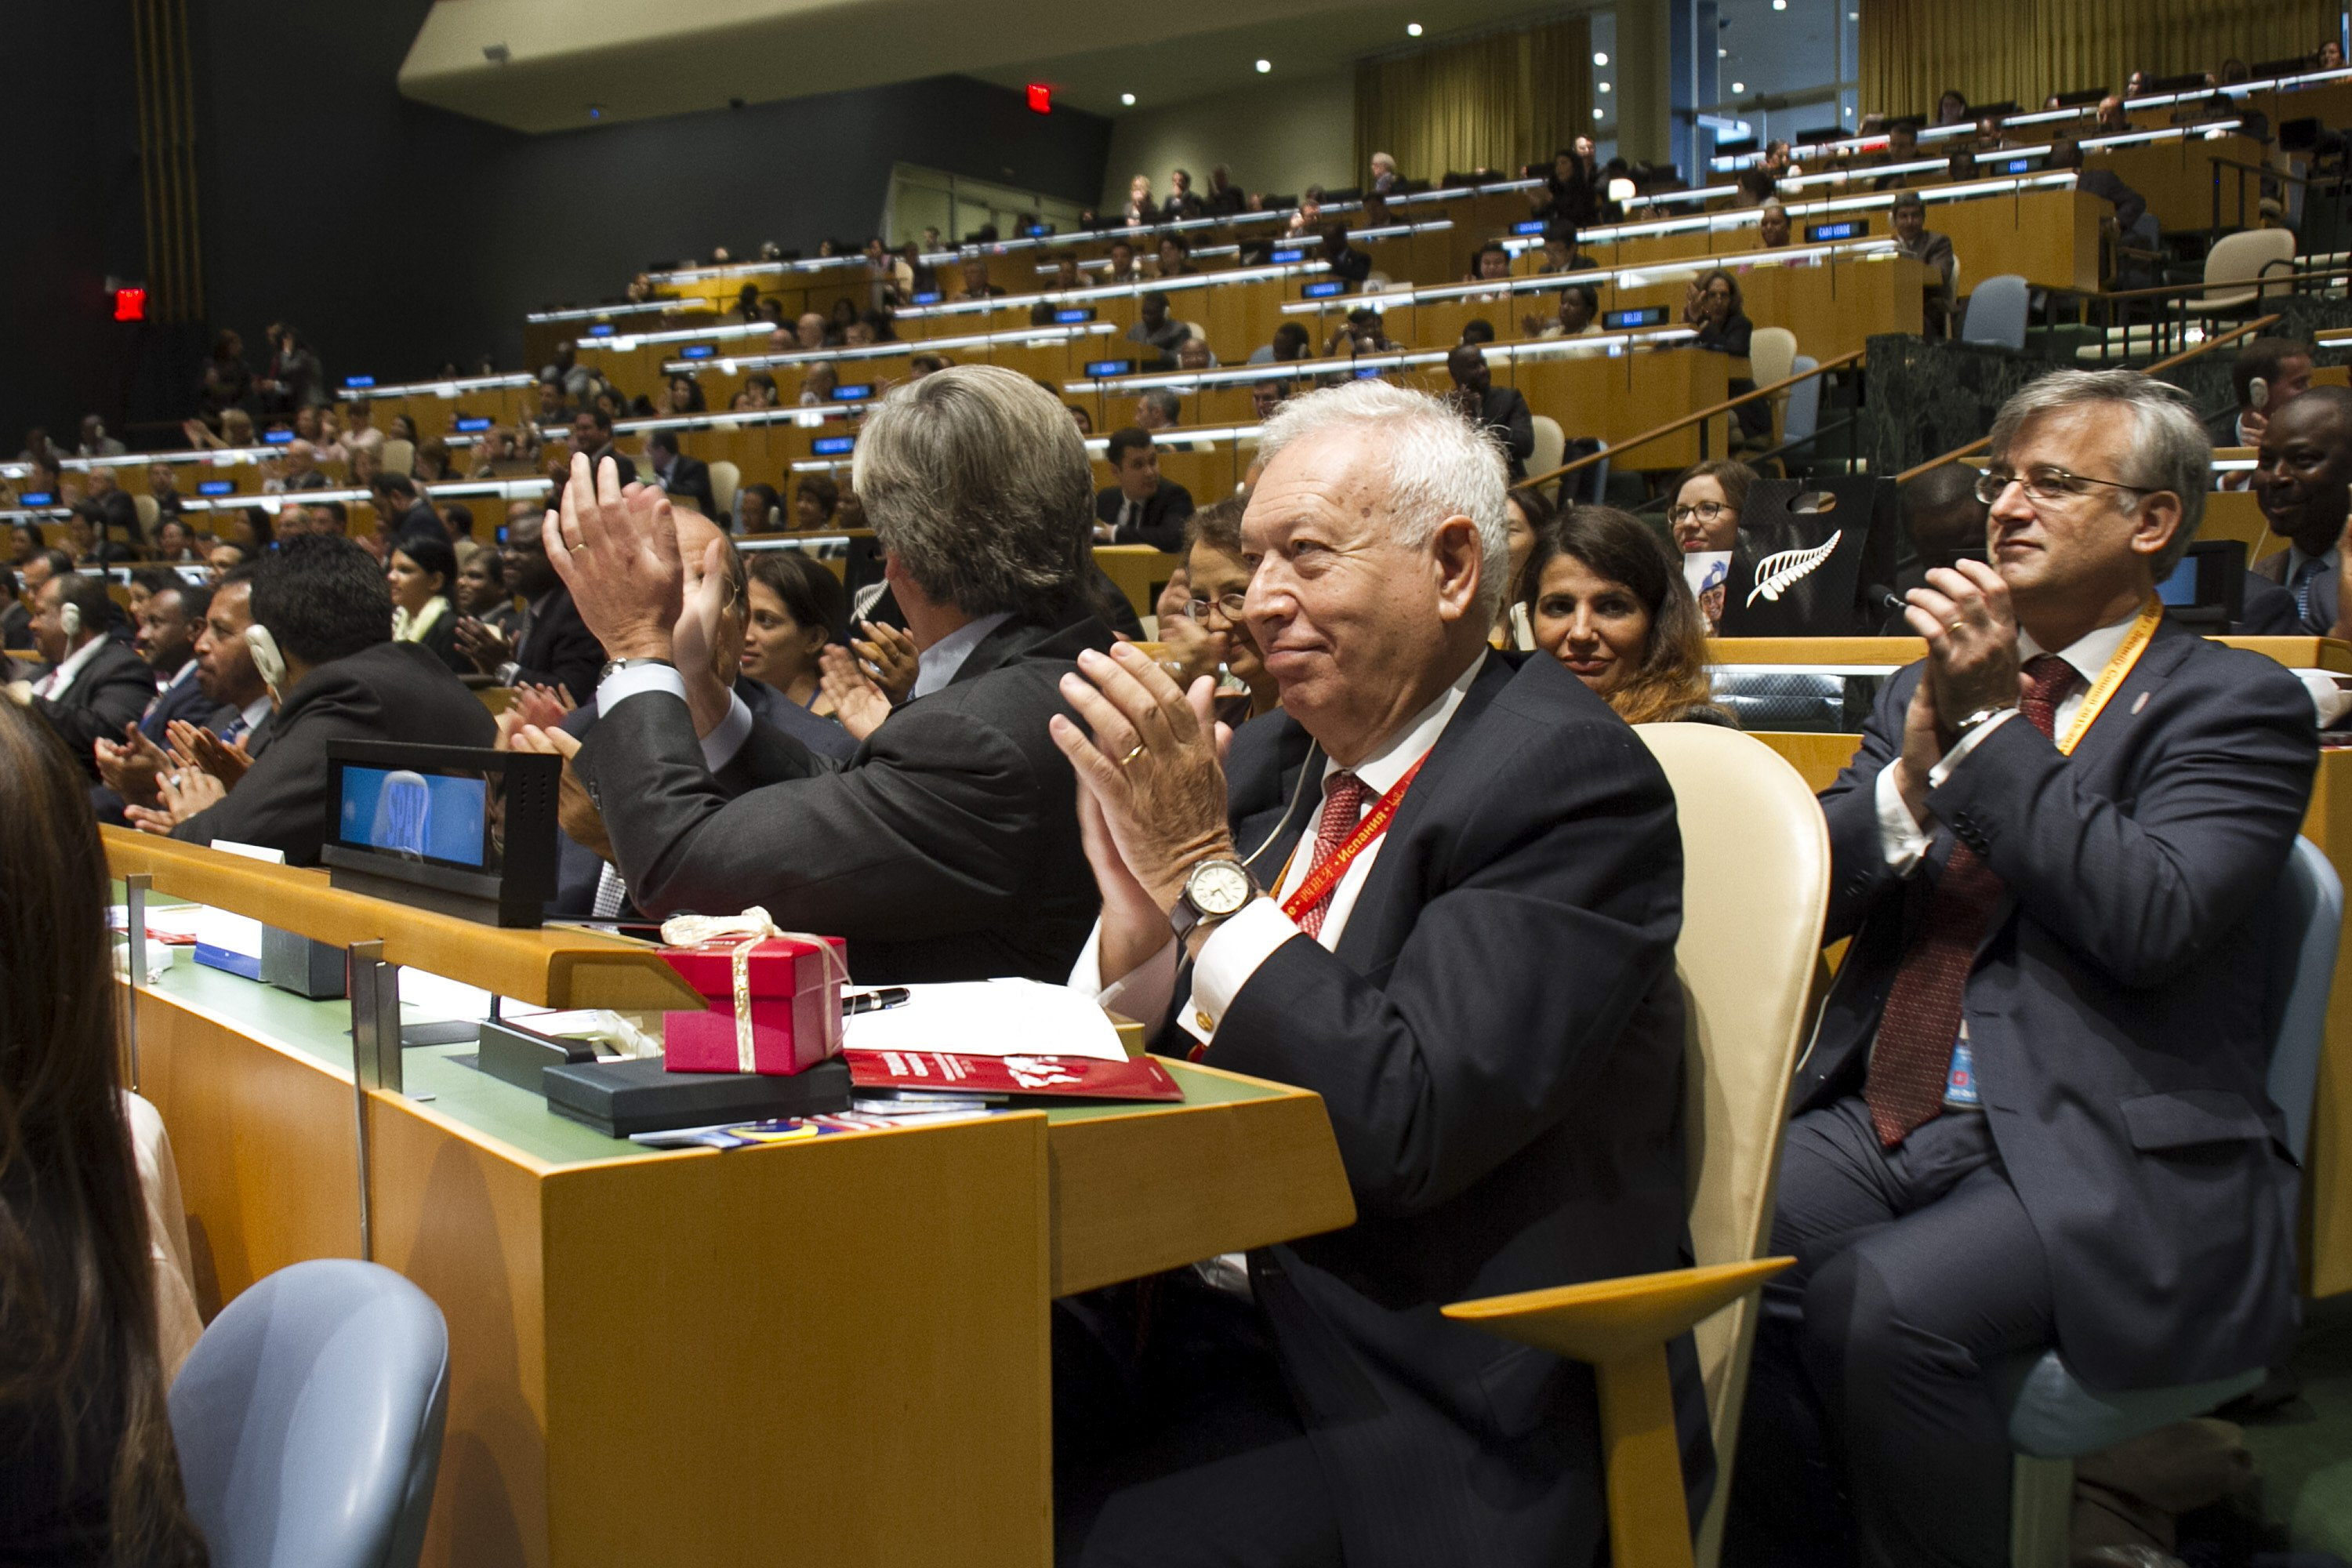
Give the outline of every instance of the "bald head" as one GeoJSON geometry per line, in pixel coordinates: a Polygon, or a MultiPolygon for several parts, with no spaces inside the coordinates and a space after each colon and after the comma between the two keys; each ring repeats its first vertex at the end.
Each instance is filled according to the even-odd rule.
{"type": "Polygon", "coordinates": [[[1964,464],[1951,463],[1928,470],[1902,489],[1904,527],[1923,566],[1948,566],[1964,552],[1981,558],[1986,546],[1987,508],[1973,493],[1979,471],[1964,464]]]}
{"type": "Polygon", "coordinates": [[[710,547],[715,543],[721,547],[723,573],[729,584],[726,605],[712,640],[711,658],[714,673],[723,686],[731,687],[740,669],[748,608],[748,577],[741,557],[724,531],[711,520],[674,499],[671,503],[675,531],[681,560],[697,571],[706,566],[710,547]]]}

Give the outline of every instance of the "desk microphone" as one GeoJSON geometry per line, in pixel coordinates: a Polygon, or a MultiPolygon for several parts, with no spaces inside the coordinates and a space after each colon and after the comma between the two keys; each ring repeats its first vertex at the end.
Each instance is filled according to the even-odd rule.
{"type": "Polygon", "coordinates": [[[1908,601],[1884,584],[1872,584],[1864,590],[1864,601],[1871,609],[1898,616],[1908,608],[1908,601]]]}

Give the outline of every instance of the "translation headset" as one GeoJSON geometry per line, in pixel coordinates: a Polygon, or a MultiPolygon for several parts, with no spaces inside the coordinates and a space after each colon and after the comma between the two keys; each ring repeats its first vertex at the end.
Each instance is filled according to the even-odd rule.
{"type": "Polygon", "coordinates": [[[1318,742],[1310,742],[1309,751],[1301,768],[1297,783],[1282,816],[1257,847],[1242,859],[1243,866],[1249,868],[1271,846],[1291,819],[1304,795],[1307,780],[1311,775],[1318,776],[1313,766],[1313,758],[1320,749],[1318,742]]]}
{"type": "Polygon", "coordinates": [[[274,637],[265,626],[255,624],[247,626],[243,635],[257,672],[271,693],[278,693],[286,673],[285,660],[274,637]]]}
{"type": "Polygon", "coordinates": [[[82,629],[82,619],[79,605],[69,602],[63,605],[60,609],[60,623],[64,635],[69,638],[79,636],[82,629]]]}

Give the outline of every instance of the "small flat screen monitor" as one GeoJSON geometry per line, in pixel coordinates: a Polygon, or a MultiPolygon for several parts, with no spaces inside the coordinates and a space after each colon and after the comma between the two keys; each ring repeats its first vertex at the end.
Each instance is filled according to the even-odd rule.
{"type": "Polygon", "coordinates": [[[1602,324],[1607,331],[1619,331],[1665,324],[1669,314],[1668,308],[1664,304],[1605,312],[1602,324]]]}
{"type": "Polygon", "coordinates": [[[1850,218],[1837,221],[1806,226],[1805,236],[1808,244],[1844,240],[1864,237],[1868,234],[1869,226],[1866,219],[1850,218]]]}
{"type": "Polygon", "coordinates": [[[334,885],[501,926],[538,925],[555,886],[555,798],[562,768],[555,758],[484,749],[339,740],[328,742],[327,833],[321,854],[334,885]]]}
{"type": "Polygon", "coordinates": [[[1302,297],[1307,299],[1322,299],[1335,297],[1342,291],[1343,284],[1340,280],[1327,280],[1306,284],[1302,289],[1302,297]]]}

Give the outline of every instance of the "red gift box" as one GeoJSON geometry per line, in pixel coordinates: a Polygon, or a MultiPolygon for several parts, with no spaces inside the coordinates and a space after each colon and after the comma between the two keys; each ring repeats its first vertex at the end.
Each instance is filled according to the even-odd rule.
{"type": "Polygon", "coordinates": [[[746,944],[743,939],[724,939],[695,948],[664,948],[661,955],[689,985],[710,1000],[705,1010],[664,1013],[665,1063],[670,1072],[744,1072],[744,1047],[748,1042],[751,1070],[768,1075],[793,1075],[839,1053],[842,1040],[841,981],[845,970],[843,940],[830,937],[819,942],[775,936],[756,942],[744,956],[740,1024],[736,983],[738,953],[746,944]]]}

